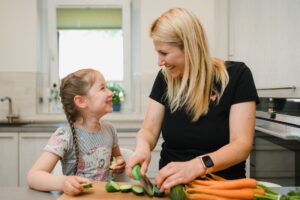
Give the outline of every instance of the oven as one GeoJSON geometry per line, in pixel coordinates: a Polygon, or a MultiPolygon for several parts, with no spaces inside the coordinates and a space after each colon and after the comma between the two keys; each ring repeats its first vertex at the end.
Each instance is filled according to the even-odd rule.
{"type": "Polygon", "coordinates": [[[250,157],[250,176],[258,180],[276,183],[283,186],[300,186],[300,98],[282,98],[264,97],[260,99],[260,104],[257,105],[256,119],[255,136],[254,145],[250,157]]]}

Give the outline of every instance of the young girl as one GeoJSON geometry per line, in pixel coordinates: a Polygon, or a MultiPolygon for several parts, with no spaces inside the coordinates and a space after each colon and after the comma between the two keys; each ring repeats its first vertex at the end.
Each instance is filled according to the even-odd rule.
{"type": "Polygon", "coordinates": [[[107,89],[103,75],[98,71],[91,69],[83,69],[70,74],[61,80],[60,94],[61,100],[69,125],[68,127],[58,128],[49,140],[43,152],[29,172],[27,178],[28,184],[31,188],[44,191],[60,190],[69,195],[78,195],[83,189],[81,184],[93,181],[107,180],[112,157],[116,157],[116,165],[114,166],[113,173],[121,173],[125,167],[125,162],[121,155],[117,141],[117,137],[115,129],[111,124],[99,121],[102,116],[113,111],[112,106],[112,92],[107,89]],[[58,176],[52,175],[51,172],[59,160],[61,160],[63,172],[64,175],[58,176]]]}

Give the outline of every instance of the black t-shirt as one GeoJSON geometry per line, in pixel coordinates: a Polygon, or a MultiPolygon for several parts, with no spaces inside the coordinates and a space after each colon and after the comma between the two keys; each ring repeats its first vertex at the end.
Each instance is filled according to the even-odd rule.
{"type": "MultiPolygon", "coordinates": [[[[252,101],[259,102],[259,100],[251,71],[244,63],[238,62],[226,61],[226,65],[229,76],[229,82],[218,104],[211,103],[207,115],[200,117],[198,121],[194,122],[191,121],[191,116],[187,114],[183,108],[172,113],[170,111],[166,96],[167,86],[164,76],[160,70],[153,85],[153,87],[149,97],[165,106],[165,113],[161,130],[164,141],[162,145],[161,157],[159,164],[159,168],[161,168],[170,162],[175,161],[185,161],[190,160],[200,155],[214,151],[229,143],[229,113],[231,105],[242,102],[252,101]]],[[[225,170],[215,173],[227,179],[233,179],[245,177],[245,161],[240,163],[225,170]]]]}

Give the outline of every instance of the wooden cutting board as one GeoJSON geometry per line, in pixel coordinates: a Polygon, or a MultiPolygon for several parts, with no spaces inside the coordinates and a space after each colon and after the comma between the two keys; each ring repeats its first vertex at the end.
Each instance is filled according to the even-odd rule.
{"type": "MultiPolygon", "coordinates": [[[[145,194],[142,196],[138,196],[131,192],[127,193],[117,192],[108,192],[105,190],[105,186],[106,182],[94,182],[93,184],[93,188],[88,189],[81,194],[77,196],[69,196],[65,194],[63,194],[57,199],[60,200],[145,200],[149,199],[156,200],[169,200],[169,197],[167,196],[163,198],[159,197],[160,198],[156,197],[151,198],[145,194]]],[[[120,185],[122,184],[121,182],[120,185]]]]}

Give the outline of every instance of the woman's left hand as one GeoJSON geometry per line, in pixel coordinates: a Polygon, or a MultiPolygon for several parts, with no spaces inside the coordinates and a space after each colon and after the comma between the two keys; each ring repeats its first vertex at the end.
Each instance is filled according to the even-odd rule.
{"type": "Polygon", "coordinates": [[[196,178],[205,174],[205,170],[199,158],[197,156],[197,158],[184,162],[172,162],[168,164],[159,171],[156,177],[155,181],[156,185],[160,188],[161,192],[169,189],[173,186],[184,183],[187,183],[196,178]]]}

